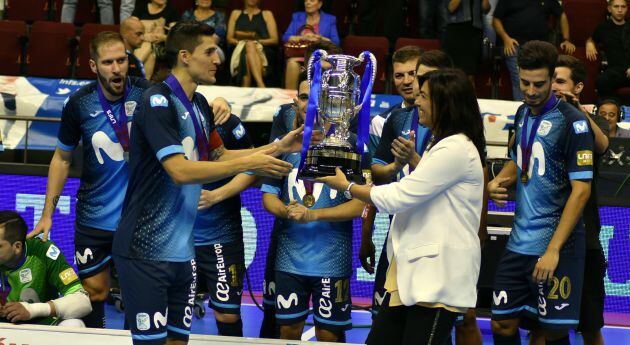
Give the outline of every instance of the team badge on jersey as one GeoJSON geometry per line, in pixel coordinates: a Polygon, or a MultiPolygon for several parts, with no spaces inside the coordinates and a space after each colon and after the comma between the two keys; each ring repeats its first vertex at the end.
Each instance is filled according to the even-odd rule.
{"type": "Polygon", "coordinates": [[[46,255],[48,257],[53,260],[57,260],[58,256],[60,255],[60,251],[55,245],[51,245],[48,249],[46,255]]]}
{"type": "Polygon", "coordinates": [[[588,125],[586,121],[587,120],[579,120],[581,121],[577,121],[573,122],[573,124],[574,130],[576,134],[588,133],[588,125]]]}
{"type": "Polygon", "coordinates": [[[160,94],[155,94],[150,97],[150,103],[151,107],[168,107],[168,101],[165,96],[164,96],[160,94]]]}
{"type": "Polygon", "coordinates": [[[32,272],[30,268],[27,268],[20,271],[19,274],[20,283],[24,283],[22,284],[28,283],[32,281],[32,272]]]}
{"type": "Polygon", "coordinates": [[[60,280],[62,281],[64,285],[67,285],[79,279],[77,275],[73,268],[67,268],[66,270],[62,271],[59,275],[60,280]]]}
{"type": "Polygon", "coordinates": [[[132,116],[136,108],[137,104],[137,102],[133,101],[128,101],[124,104],[126,116],[132,116]]]}
{"type": "Polygon", "coordinates": [[[550,131],[552,127],[553,126],[551,122],[547,120],[542,120],[537,131],[537,134],[540,136],[546,136],[550,131]]]}

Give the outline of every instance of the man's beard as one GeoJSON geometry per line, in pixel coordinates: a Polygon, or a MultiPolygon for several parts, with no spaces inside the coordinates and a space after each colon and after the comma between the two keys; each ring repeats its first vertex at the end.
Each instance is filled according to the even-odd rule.
{"type": "MultiPolygon", "coordinates": [[[[109,81],[103,76],[99,73],[97,71],[97,77],[102,87],[104,87],[106,91],[110,94],[114,96],[119,96],[123,95],[124,91],[124,85],[123,83],[123,88],[119,91],[115,91],[110,85],[109,81]]],[[[125,77],[124,76],[120,76],[124,84],[125,77]]]]}

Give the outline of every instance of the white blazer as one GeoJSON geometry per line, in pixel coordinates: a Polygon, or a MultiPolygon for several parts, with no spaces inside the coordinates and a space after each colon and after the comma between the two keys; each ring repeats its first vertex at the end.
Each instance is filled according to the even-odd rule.
{"type": "Polygon", "coordinates": [[[372,188],[370,196],[375,206],[381,211],[394,215],[389,234],[387,253],[396,258],[398,293],[403,304],[409,306],[419,303],[441,303],[447,306],[463,308],[474,308],[476,304],[476,287],[480,266],[480,246],[477,233],[480,223],[484,185],[481,161],[476,147],[463,133],[444,138],[424,154],[416,169],[401,181],[372,188]]]}

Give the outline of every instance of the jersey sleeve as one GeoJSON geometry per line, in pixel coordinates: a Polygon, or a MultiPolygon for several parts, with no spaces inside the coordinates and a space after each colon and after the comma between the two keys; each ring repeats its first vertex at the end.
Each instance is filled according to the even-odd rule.
{"type": "Polygon", "coordinates": [[[574,180],[592,180],[593,176],[593,164],[594,160],[593,151],[593,135],[587,119],[583,116],[568,116],[569,122],[566,131],[565,156],[567,168],[569,175],[569,179],[574,180]]]}
{"type": "Polygon", "coordinates": [[[274,194],[275,195],[280,196],[280,195],[282,191],[282,184],[284,181],[284,179],[279,179],[267,178],[265,179],[264,179],[260,189],[262,193],[274,194]]]}
{"type": "Polygon", "coordinates": [[[143,95],[141,112],[137,115],[138,119],[134,121],[140,128],[159,161],[160,161],[174,154],[184,154],[184,149],[178,131],[179,126],[177,122],[177,118],[176,110],[166,93],[158,93],[154,91],[147,92],[143,95]]]}
{"type": "Polygon", "coordinates": [[[282,105],[278,110],[274,116],[273,119],[269,140],[270,143],[282,137],[287,134],[289,130],[286,125],[286,120],[287,112],[291,109],[289,105],[282,105]]]}
{"type": "Polygon", "coordinates": [[[377,164],[386,165],[394,162],[394,157],[391,151],[391,147],[392,143],[396,138],[394,131],[393,122],[393,116],[390,116],[385,122],[380,140],[372,158],[372,164],[377,164]]]}
{"type": "Polygon", "coordinates": [[[240,119],[235,115],[231,115],[229,121],[224,125],[227,125],[227,129],[228,135],[231,141],[229,145],[224,141],[226,148],[231,149],[248,149],[253,147],[253,142],[248,132],[245,127],[242,123],[240,119]]]}
{"type": "Polygon", "coordinates": [[[81,138],[81,131],[79,114],[75,111],[74,104],[71,99],[68,99],[63,106],[61,122],[58,133],[57,147],[65,151],[73,151],[77,146],[81,138]]]}
{"type": "Polygon", "coordinates": [[[50,241],[45,255],[47,274],[47,280],[49,284],[55,288],[60,295],[64,296],[75,292],[83,288],[78,276],[74,269],[70,266],[62,252],[56,245],[51,242],[50,241]]]}

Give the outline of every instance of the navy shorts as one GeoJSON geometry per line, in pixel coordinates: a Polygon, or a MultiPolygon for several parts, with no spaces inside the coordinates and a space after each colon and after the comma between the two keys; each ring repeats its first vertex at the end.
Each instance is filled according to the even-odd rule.
{"type": "Polygon", "coordinates": [[[188,340],[193,316],[194,300],[196,292],[197,271],[195,260],[184,262],[171,262],[131,259],[119,256],[113,256],[119,277],[122,296],[125,307],[125,317],[130,328],[134,344],[163,344],[166,338],[184,341],[188,340]]]}
{"type": "Polygon", "coordinates": [[[313,310],[313,317],[316,327],[334,332],[344,331],[352,328],[351,313],[351,301],[349,285],[349,277],[311,277],[276,271],[276,315],[277,323],[281,325],[292,325],[306,320],[309,312],[309,300],[312,300],[313,310]]]}
{"type": "Polygon", "coordinates": [[[506,249],[499,263],[495,278],[493,292],[492,320],[504,320],[525,317],[538,321],[543,328],[563,330],[577,327],[579,320],[584,270],[584,246],[576,246],[575,250],[561,252],[559,262],[551,282],[537,283],[532,280],[532,273],[539,258],[538,256],[519,254],[506,249]]]}
{"type": "Polygon", "coordinates": [[[111,263],[111,256],[114,233],[116,232],[96,229],[75,224],[75,262],[77,266],[80,279],[85,279],[95,275],[110,267],[111,263]]]}
{"type": "Polygon", "coordinates": [[[274,229],[271,236],[271,240],[269,246],[267,254],[264,274],[263,289],[263,306],[265,310],[272,310],[275,308],[276,292],[275,274],[276,275],[275,267],[277,247],[277,232],[274,227],[274,229]]]}
{"type": "Polygon", "coordinates": [[[387,239],[386,237],[382,250],[377,266],[375,274],[374,291],[372,301],[372,317],[374,318],[383,302],[386,293],[385,284],[389,263],[387,253],[387,239]]]}
{"type": "Polygon", "coordinates": [[[200,283],[204,283],[207,290],[198,292],[208,292],[209,296],[208,307],[218,312],[229,314],[240,314],[240,310],[243,287],[243,276],[245,271],[244,250],[244,246],[242,241],[236,241],[223,244],[216,244],[200,246],[195,246],[195,255],[200,283]]]}

